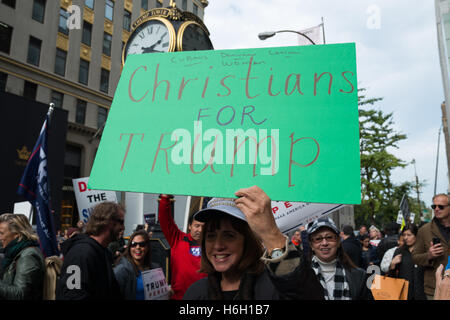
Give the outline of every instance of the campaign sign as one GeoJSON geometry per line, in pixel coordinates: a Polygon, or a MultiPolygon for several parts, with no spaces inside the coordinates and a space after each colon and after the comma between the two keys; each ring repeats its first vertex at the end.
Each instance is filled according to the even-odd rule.
{"type": "Polygon", "coordinates": [[[229,50],[212,50],[132,55],[127,58],[114,97],[89,180],[90,188],[121,191],[232,198],[238,189],[258,185],[275,201],[286,201],[347,204],[359,204],[361,200],[359,142],[358,98],[355,43],[229,50]]]}
{"type": "Polygon", "coordinates": [[[162,268],[157,268],[149,270],[142,272],[142,277],[144,288],[145,300],[169,300],[169,293],[170,289],[168,285],[162,268]]]}
{"type": "Polygon", "coordinates": [[[281,232],[286,233],[301,226],[305,226],[310,222],[322,217],[326,216],[339,209],[345,207],[345,205],[339,204],[325,204],[317,203],[295,202],[288,202],[272,201],[272,211],[277,225],[281,232]]]}
{"type": "Polygon", "coordinates": [[[94,207],[98,204],[102,202],[108,201],[117,202],[116,193],[113,191],[96,190],[88,189],[88,185],[89,177],[73,179],[73,185],[79,213],[79,216],[82,221],[86,223],[89,219],[91,213],[94,207]]]}

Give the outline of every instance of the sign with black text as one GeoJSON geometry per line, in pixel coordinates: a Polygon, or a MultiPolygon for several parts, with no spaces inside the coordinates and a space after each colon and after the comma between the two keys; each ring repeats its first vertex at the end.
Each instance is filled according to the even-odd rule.
{"type": "Polygon", "coordinates": [[[89,177],[73,179],[73,185],[76,199],[78,207],[80,220],[86,223],[89,219],[91,213],[94,207],[98,204],[102,202],[108,201],[117,202],[117,199],[115,191],[93,190],[87,188],[89,177]]]}

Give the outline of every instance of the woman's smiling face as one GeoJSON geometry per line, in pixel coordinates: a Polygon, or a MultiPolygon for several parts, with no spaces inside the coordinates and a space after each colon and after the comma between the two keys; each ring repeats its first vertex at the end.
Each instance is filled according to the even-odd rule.
{"type": "Polygon", "coordinates": [[[330,262],[337,257],[337,250],[340,244],[339,236],[330,229],[326,227],[323,227],[311,235],[311,247],[315,254],[321,261],[326,262],[330,262]]]}
{"type": "Polygon", "coordinates": [[[244,247],[244,236],[233,228],[229,220],[224,218],[220,222],[220,228],[213,230],[209,226],[204,230],[205,234],[205,240],[206,256],[216,271],[222,273],[233,272],[243,257],[244,247]]]}
{"type": "Polygon", "coordinates": [[[131,256],[135,262],[140,262],[146,255],[149,249],[148,247],[148,243],[146,243],[144,238],[140,235],[138,235],[133,238],[131,245],[130,252],[131,256]]]}

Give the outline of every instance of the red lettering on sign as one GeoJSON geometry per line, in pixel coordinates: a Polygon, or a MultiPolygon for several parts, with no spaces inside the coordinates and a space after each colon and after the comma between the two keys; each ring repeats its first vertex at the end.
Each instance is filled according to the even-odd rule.
{"type": "Polygon", "coordinates": [[[78,182],[79,190],[79,192],[85,192],[87,189],[88,191],[86,183],[82,181],[80,182],[78,182]]]}
{"type": "Polygon", "coordinates": [[[318,158],[320,152],[320,148],[319,144],[316,139],[315,139],[311,137],[305,137],[298,139],[294,141],[294,134],[293,132],[290,136],[291,140],[290,156],[289,165],[289,182],[288,186],[291,187],[295,186],[295,185],[291,183],[292,173],[291,175],[292,164],[302,167],[307,167],[313,164],[318,158]],[[312,161],[307,164],[304,165],[296,162],[292,160],[293,152],[293,146],[297,143],[305,139],[309,139],[314,141],[317,146],[317,152],[315,157],[312,161]]]}
{"type": "Polygon", "coordinates": [[[130,78],[128,88],[128,92],[130,99],[134,102],[139,102],[143,100],[148,93],[148,89],[145,93],[140,99],[136,100],[133,96],[131,91],[132,85],[132,81],[136,73],[139,69],[144,68],[145,71],[147,71],[147,67],[145,66],[140,66],[133,72],[130,78]]]}

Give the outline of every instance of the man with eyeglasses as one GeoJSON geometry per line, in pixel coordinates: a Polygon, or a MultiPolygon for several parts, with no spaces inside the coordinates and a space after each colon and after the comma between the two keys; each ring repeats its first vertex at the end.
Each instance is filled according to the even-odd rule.
{"type": "Polygon", "coordinates": [[[120,234],[124,229],[124,225],[125,209],[119,204],[112,202],[104,202],[97,205],[93,211],[86,226],[86,233],[78,234],[62,243],[61,247],[64,257],[64,261],[61,270],[61,274],[57,284],[56,295],[56,300],[98,300],[102,299],[111,300],[119,300],[123,299],[112,268],[113,260],[112,254],[108,249],[108,244],[119,239],[120,234]]]}
{"type": "Polygon", "coordinates": [[[419,229],[414,249],[412,253],[413,261],[418,265],[424,267],[424,290],[428,300],[432,300],[435,290],[436,280],[435,273],[437,269],[441,264],[446,265],[450,249],[449,243],[450,231],[450,215],[449,198],[447,194],[437,194],[432,199],[433,203],[432,208],[434,211],[434,217],[431,222],[427,223],[419,229]]]}

